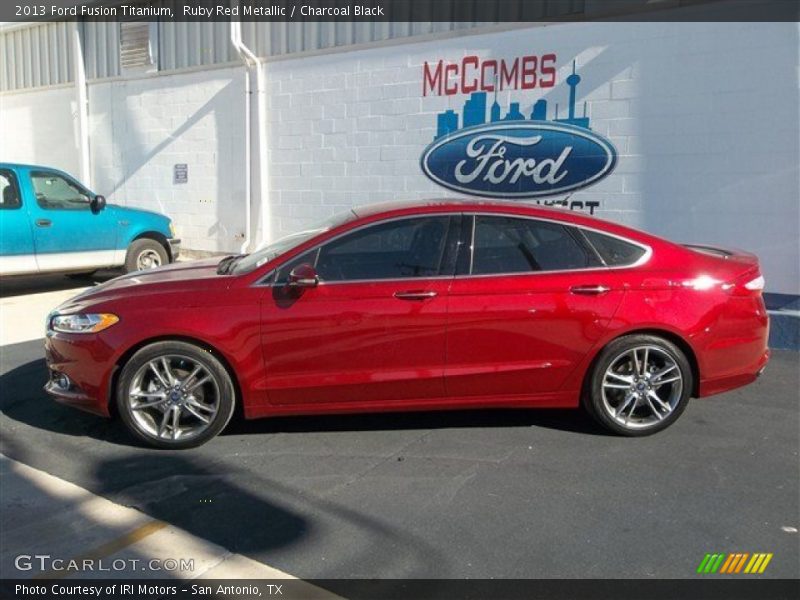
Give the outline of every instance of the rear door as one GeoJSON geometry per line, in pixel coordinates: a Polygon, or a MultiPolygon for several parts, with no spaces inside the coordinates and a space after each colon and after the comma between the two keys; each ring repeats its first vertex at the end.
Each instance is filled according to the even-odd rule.
{"type": "Polygon", "coordinates": [[[473,216],[469,260],[461,261],[450,292],[445,381],[448,395],[455,397],[523,396],[555,393],[602,334],[619,305],[624,292],[620,277],[609,272],[598,255],[576,228],[545,220],[489,214],[473,216]]]}
{"type": "Polygon", "coordinates": [[[34,247],[34,239],[27,207],[22,197],[17,175],[12,169],[0,168],[0,274],[7,275],[35,273],[37,269],[34,247]]]}
{"type": "Polygon", "coordinates": [[[57,171],[32,168],[29,172],[28,183],[32,200],[30,208],[38,266],[41,272],[67,269],[94,268],[113,265],[118,225],[112,211],[104,210],[94,213],[89,205],[93,194],[69,176],[57,171]]]}
{"type": "Polygon", "coordinates": [[[376,402],[401,402],[426,401],[444,396],[444,363],[448,289],[452,281],[458,237],[460,216],[431,214],[379,222],[349,232],[288,262],[276,272],[263,306],[262,325],[266,385],[271,405],[335,404],[364,408],[376,402]],[[319,286],[298,291],[286,286],[286,276],[294,267],[305,262],[315,267],[320,279],[319,286]]]}

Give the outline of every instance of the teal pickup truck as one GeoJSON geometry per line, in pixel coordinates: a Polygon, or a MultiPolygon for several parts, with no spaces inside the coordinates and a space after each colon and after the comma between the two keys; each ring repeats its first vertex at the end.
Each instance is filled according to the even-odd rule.
{"type": "Polygon", "coordinates": [[[176,239],[171,219],[155,212],[106,204],[105,198],[88,190],[67,173],[47,167],[7,163],[0,163],[0,276],[59,272],[68,273],[89,273],[102,268],[123,268],[127,272],[153,268],[175,261],[178,255],[180,240],[176,239]]]}

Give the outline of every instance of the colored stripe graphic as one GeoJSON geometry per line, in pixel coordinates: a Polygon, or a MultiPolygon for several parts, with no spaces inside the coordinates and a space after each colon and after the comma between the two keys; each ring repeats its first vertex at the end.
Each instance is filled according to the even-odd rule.
{"type": "Polygon", "coordinates": [[[707,554],[697,571],[699,573],[712,574],[717,572],[727,555],[720,553],[715,553],[713,554],[707,554]]]}
{"type": "Polygon", "coordinates": [[[773,557],[773,553],[730,553],[726,554],[722,553],[707,553],[702,560],[697,569],[697,574],[738,574],[742,573],[747,574],[762,574],[773,557]]]}

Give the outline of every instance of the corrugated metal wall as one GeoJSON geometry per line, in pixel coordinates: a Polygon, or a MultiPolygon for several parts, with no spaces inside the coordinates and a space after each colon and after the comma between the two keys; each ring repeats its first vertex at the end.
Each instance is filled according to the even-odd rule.
{"type": "MultiPolygon", "coordinates": [[[[244,42],[261,57],[276,57],[296,53],[322,50],[446,32],[461,31],[492,24],[497,22],[456,22],[441,20],[450,14],[445,3],[437,5],[436,22],[246,22],[241,25],[244,42]]],[[[22,89],[72,82],[72,66],[71,23],[59,22],[0,31],[0,91],[22,89]]],[[[183,68],[227,63],[238,59],[230,43],[230,22],[195,22],[157,23],[158,71],[168,71],[183,68]]],[[[122,72],[120,65],[120,26],[118,22],[89,22],[81,24],[87,78],[91,80],[119,76],[122,72]]],[[[551,9],[545,4],[514,0],[503,4],[504,17],[546,18],[583,13],[586,0],[571,0],[554,4],[551,9]],[[528,14],[533,6],[538,14],[528,14]]],[[[400,1],[390,4],[392,13],[402,19],[404,4],[400,1]]],[[[470,0],[450,0],[454,3],[470,0]]]]}
{"type": "Polygon", "coordinates": [[[57,22],[33,26],[22,29],[16,29],[0,34],[0,90],[20,89],[66,83],[72,80],[73,56],[70,40],[73,31],[71,23],[57,22]]]}
{"type": "Polygon", "coordinates": [[[87,79],[113,77],[120,74],[120,28],[118,22],[88,22],[83,24],[84,57],[87,79]]]}

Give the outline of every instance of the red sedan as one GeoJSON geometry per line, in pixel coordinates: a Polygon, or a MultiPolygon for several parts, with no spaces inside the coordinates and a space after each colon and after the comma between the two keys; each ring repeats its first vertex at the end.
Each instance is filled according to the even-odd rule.
{"type": "Polygon", "coordinates": [[[764,282],[755,255],[709,247],[684,247],[632,229],[571,212],[500,202],[435,201],[361,207],[247,255],[175,265],[112,279],[62,304],[47,320],[46,353],[51,377],[45,389],[58,400],[104,416],[119,416],[134,435],[152,445],[167,448],[188,448],[208,441],[226,426],[238,404],[245,418],[295,414],[500,407],[584,407],[600,424],[621,435],[653,434],[676,421],[690,398],[720,393],[752,382],[768,363],[768,318],[761,295],[764,282]]]}

